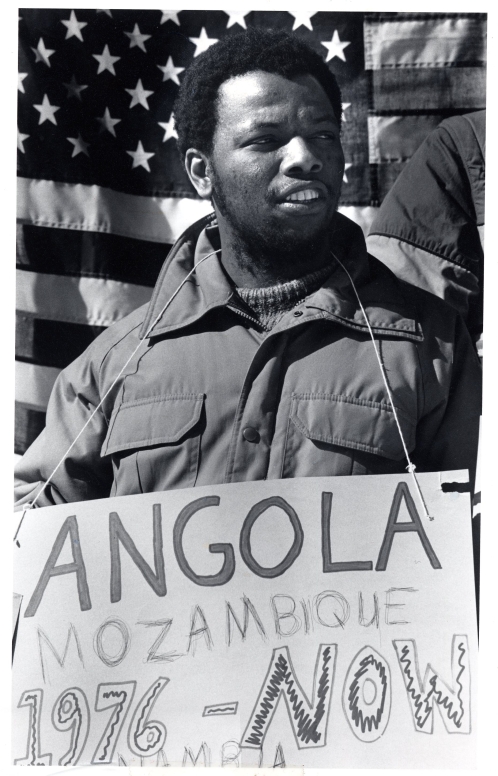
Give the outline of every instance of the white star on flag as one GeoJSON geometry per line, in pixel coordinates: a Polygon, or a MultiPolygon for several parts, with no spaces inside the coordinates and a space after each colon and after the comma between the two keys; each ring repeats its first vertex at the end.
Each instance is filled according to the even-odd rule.
{"type": "Polygon", "coordinates": [[[96,13],[104,13],[108,15],[108,16],[112,18],[112,14],[110,10],[106,9],[96,9],[96,13]]]}
{"type": "Polygon", "coordinates": [[[103,117],[97,117],[97,119],[101,124],[100,132],[107,130],[116,138],[116,133],[114,127],[116,124],[121,122],[121,119],[115,119],[111,117],[110,113],[108,108],[106,107],[103,117]]]}
{"type": "Polygon", "coordinates": [[[293,31],[302,25],[307,27],[309,30],[313,30],[311,21],[311,17],[315,15],[316,11],[308,13],[301,11],[297,11],[297,13],[293,13],[289,12],[294,17],[294,21],[292,29],[293,31]]]}
{"type": "Polygon", "coordinates": [[[50,104],[47,94],[45,94],[42,101],[42,104],[35,104],[33,107],[40,112],[39,125],[43,123],[47,120],[56,125],[57,124],[54,113],[61,108],[58,106],[50,104]]]}
{"type": "Polygon", "coordinates": [[[146,40],[150,39],[151,35],[144,34],[140,33],[140,30],[138,24],[135,24],[133,32],[127,32],[123,33],[130,39],[130,48],[139,47],[142,51],[147,52],[144,44],[146,40]]]}
{"type": "Polygon", "coordinates": [[[179,138],[175,128],[174,114],[171,114],[170,118],[168,122],[158,122],[159,126],[165,130],[165,133],[162,142],[166,142],[169,138],[179,138]]]}
{"type": "Polygon", "coordinates": [[[343,178],[343,182],[347,183],[348,182],[348,178],[346,174],[346,172],[349,168],[353,166],[352,163],[345,163],[344,173],[343,178]]]}
{"type": "Polygon", "coordinates": [[[42,62],[49,67],[51,66],[49,59],[49,57],[55,53],[55,50],[51,50],[46,48],[44,43],[43,38],[40,38],[36,49],[31,46],[31,50],[35,53],[36,58],[34,63],[42,62]]]}
{"type": "Polygon", "coordinates": [[[69,20],[61,20],[61,23],[67,27],[66,40],[74,36],[83,42],[83,37],[81,31],[88,23],[86,22],[78,22],[77,18],[74,11],[71,11],[70,18],[69,20]]]}
{"type": "Polygon", "coordinates": [[[177,75],[186,69],[182,67],[175,67],[173,60],[170,55],[165,66],[156,65],[163,73],[163,81],[171,80],[179,85],[180,82],[177,75]]]}
{"type": "Polygon", "coordinates": [[[162,13],[162,17],[160,23],[161,24],[162,24],[170,20],[172,21],[179,26],[180,26],[180,22],[178,18],[178,15],[179,11],[163,11],[162,13]]]}
{"type": "Polygon", "coordinates": [[[89,87],[86,85],[79,85],[76,80],[75,76],[73,75],[70,83],[63,83],[67,90],[67,98],[76,97],[81,101],[81,96],[80,92],[89,87]]]}
{"type": "Polygon", "coordinates": [[[21,133],[18,128],[17,133],[17,149],[23,153],[25,153],[23,142],[31,135],[21,133]]]}
{"type": "Polygon", "coordinates": [[[80,152],[88,156],[89,156],[88,150],[89,143],[84,141],[79,133],[77,138],[72,138],[68,137],[66,138],[69,142],[73,144],[74,148],[73,149],[71,158],[76,157],[80,152]]]}
{"type": "Polygon", "coordinates": [[[342,120],[347,122],[346,111],[351,105],[351,103],[344,102],[343,104],[342,102],[342,120]]]}
{"type": "Polygon", "coordinates": [[[149,172],[150,172],[150,168],[148,163],[148,159],[155,155],[155,153],[146,152],[144,149],[141,141],[138,141],[137,147],[136,151],[127,151],[125,152],[133,158],[132,169],[141,166],[149,172]]]}
{"type": "Polygon", "coordinates": [[[97,75],[107,70],[112,74],[116,75],[114,67],[114,63],[120,60],[122,57],[115,57],[111,55],[108,45],[106,44],[103,51],[101,55],[92,55],[99,63],[99,67],[97,73],[97,75]]]}
{"type": "Polygon", "coordinates": [[[219,41],[216,39],[212,39],[207,36],[206,28],[202,27],[200,35],[198,38],[194,37],[190,37],[189,40],[196,45],[196,50],[194,53],[194,58],[208,49],[212,45],[219,41]]]}
{"type": "Polygon", "coordinates": [[[132,100],[129,107],[131,108],[136,105],[140,104],[148,110],[149,110],[149,106],[147,100],[148,97],[154,93],[153,91],[145,90],[142,84],[141,79],[138,79],[135,89],[126,89],[124,90],[132,96],[132,100]]]}
{"type": "Polygon", "coordinates": [[[321,41],[321,45],[325,46],[329,50],[325,61],[327,62],[337,56],[345,62],[346,58],[344,54],[343,49],[349,45],[351,45],[349,41],[341,41],[337,30],[334,30],[333,36],[330,42],[321,41]]]}
{"type": "Polygon", "coordinates": [[[224,11],[229,17],[226,27],[227,29],[237,24],[238,24],[245,29],[248,29],[245,21],[245,17],[250,11],[245,10],[243,11],[233,11],[224,11]]]}
{"type": "Polygon", "coordinates": [[[25,90],[23,85],[23,81],[28,75],[28,73],[18,73],[18,90],[23,93],[25,93],[25,90]]]}

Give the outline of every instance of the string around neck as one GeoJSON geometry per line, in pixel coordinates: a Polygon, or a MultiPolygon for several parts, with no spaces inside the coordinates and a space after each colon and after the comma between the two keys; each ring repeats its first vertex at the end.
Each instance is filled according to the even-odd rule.
{"type": "Polygon", "coordinates": [[[427,518],[432,521],[434,517],[430,515],[416,473],[416,466],[411,460],[403,434],[394,402],[385,371],[369,320],[351,275],[344,265],[331,250],[332,256],[344,271],[348,277],[356,297],[366,323],[371,339],[382,376],[399,435],[402,443],[404,454],[408,464],[406,468],[411,475],[424,513],[427,518]]]}

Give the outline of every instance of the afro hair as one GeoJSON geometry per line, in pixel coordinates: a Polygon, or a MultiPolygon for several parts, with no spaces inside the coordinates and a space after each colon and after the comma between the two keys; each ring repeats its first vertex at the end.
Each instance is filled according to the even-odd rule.
{"type": "Polygon", "coordinates": [[[245,31],[225,38],[213,45],[198,57],[187,70],[181,84],[174,108],[175,126],[178,136],[177,146],[182,158],[190,147],[208,154],[212,151],[212,144],[217,121],[217,103],[219,86],[231,78],[259,70],[280,75],[288,79],[308,74],[316,78],[329,98],[335,115],[340,125],[342,111],[341,94],[335,77],[321,57],[298,36],[281,31],[250,28],[245,31]]]}

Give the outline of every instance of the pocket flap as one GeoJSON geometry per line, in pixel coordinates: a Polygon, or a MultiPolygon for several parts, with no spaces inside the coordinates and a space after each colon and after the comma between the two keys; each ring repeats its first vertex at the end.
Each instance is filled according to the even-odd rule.
{"type": "Polygon", "coordinates": [[[168,444],[177,442],[199,421],[205,394],[173,394],[175,395],[156,396],[122,403],[112,414],[108,432],[101,450],[101,457],[128,449],[141,448],[161,444],[168,444]]]}
{"type": "MultiPolygon", "coordinates": [[[[388,403],[375,402],[342,395],[318,394],[293,394],[291,420],[303,435],[314,441],[337,445],[379,455],[394,460],[401,460],[404,456],[403,446],[392,408],[388,403]]],[[[415,445],[415,426],[403,412],[396,408],[399,421],[407,448],[410,453],[415,445]]]]}

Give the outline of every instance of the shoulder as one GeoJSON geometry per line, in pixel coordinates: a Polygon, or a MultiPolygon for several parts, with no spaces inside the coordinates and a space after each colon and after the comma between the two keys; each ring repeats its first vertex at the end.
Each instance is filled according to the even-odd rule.
{"type": "Polygon", "coordinates": [[[72,381],[79,379],[99,383],[102,372],[107,372],[109,367],[113,372],[118,371],[137,347],[140,341],[139,335],[142,324],[147,312],[148,302],[129,314],[119,321],[111,325],[92,342],[79,357],[63,370],[63,375],[72,381]]]}
{"type": "Polygon", "coordinates": [[[368,253],[368,258],[371,276],[371,280],[382,288],[385,296],[400,307],[407,315],[411,315],[419,326],[424,338],[436,336],[450,342],[454,337],[460,315],[452,306],[436,295],[424,289],[414,285],[402,279],[398,276],[382,262],[368,253]]]}

